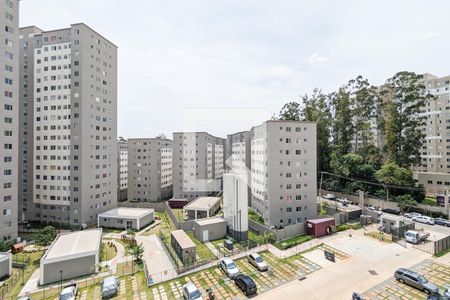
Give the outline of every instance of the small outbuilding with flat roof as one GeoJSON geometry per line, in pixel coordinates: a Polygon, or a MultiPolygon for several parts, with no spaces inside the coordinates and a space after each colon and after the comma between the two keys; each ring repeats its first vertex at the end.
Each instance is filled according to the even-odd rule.
{"type": "Polygon", "coordinates": [[[2,252],[0,252],[0,280],[10,276],[12,272],[12,258],[10,253],[2,252]]]}
{"type": "Polygon", "coordinates": [[[50,246],[40,261],[40,284],[44,285],[52,283],[76,278],[92,274],[98,272],[99,257],[102,238],[102,228],[97,229],[78,231],[59,235],[50,246]]]}
{"type": "Polygon", "coordinates": [[[204,243],[205,242],[211,241],[223,238],[225,237],[227,229],[227,222],[224,218],[219,217],[215,218],[210,218],[198,220],[194,221],[194,234],[196,239],[204,243]]]}
{"type": "Polygon", "coordinates": [[[196,259],[196,247],[193,241],[189,237],[183,230],[176,230],[171,232],[171,244],[176,253],[180,259],[184,264],[192,264],[196,259]]]}
{"type": "Polygon", "coordinates": [[[334,231],[335,231],[336,221],[334,218],[322,218],[320,219],[315,219],[307,220],[306,223],[306,230],[307,234],[311,235],[317,238],[317,237],[321,237],[330,234],[334,231]]]}
{"type": "Polygon", "coordinates": [[[130,229],[139,230],[143,228],[153,222],[154,216],[154,209],[134,208],[119,207],[102,213],[98,214],[98,227],[114,228],[123,229],[130,229]]]}
{"type": "Polygon", "coordinates": [[[220,197],[201,197],[189,203],[183,207],[184,214],[186,215],[188,220],[207,218],[215,216],[220,209],[220,197]]]}

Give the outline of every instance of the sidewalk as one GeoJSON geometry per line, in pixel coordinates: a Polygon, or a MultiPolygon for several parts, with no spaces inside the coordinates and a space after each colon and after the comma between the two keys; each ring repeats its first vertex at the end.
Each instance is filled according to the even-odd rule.
{"type": "Polygon", "coordinates": [[[220,253],[216,247],[210,242],[209,241],[205,243],[204,243],[208,248],[216,257],[220,257],[220,253]]]}

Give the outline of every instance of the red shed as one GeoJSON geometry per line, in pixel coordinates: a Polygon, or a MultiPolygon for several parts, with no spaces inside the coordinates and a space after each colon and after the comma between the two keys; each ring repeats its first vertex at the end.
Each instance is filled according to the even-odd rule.
{"type": "Polygon", "coordinates": [[[173,198],[173,199],[168,200],[168,204],[170,208],[174,209],[178,209],[183,208],[187,203],[188,205],[188,200],[186,199],[177,199],[173,198]]]}
{"type": "Polygon", "coordinates": [[[318,237],[324,236],[330,234],[333,230],[336,224],[334,218],[320,218],[322,219],[317,219],[307,220],[306,223],[306,230],[307,234],[311,235],[317,238],[318,237]]]}

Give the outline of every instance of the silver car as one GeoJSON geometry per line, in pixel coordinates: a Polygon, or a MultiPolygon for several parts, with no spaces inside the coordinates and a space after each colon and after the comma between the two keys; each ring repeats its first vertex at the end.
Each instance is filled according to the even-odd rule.
{"type": "Polygon", "coordinates": [[[233,260],[227,257],[220,259],[220,268],[225,272],[228,277],[232,279],[236,277],[240,272],[239,269],[233,260]]]}
{"type": "Polygon", "coordinates": [[[251,253],[253,254],[249,254],[247,258],[249,263],[255,267],[258,271],[267,271],[268,269],[268,265],[258,253],[251,253]]]}
{"type": "Polygon", "coordinates": [[[429,295],[439,293],[439,288],[434,284],[430,282],[423,276],[411,270],[403,268],[397,269],[394,274],[394,277],[400,282],[408,285],[418,289],[424,292],[429,295]]]}

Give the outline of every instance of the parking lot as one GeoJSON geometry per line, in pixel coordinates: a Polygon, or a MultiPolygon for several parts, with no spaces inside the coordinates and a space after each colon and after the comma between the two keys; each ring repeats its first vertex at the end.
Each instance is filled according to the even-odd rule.
{"type": "MultiPolygon", "coordinates": [[[[421,291],[399,282],[392,277],[387,280],[365,292],[363,295],[363,299],[426,299],[427,295],[421,291]]],[[[442,290],[446,284],[450,284],[450,266],[446,265],[430,260],[426,260],[411,268],[413,270],[427,278],[429,281],[434,283],[442,290]]]]}

